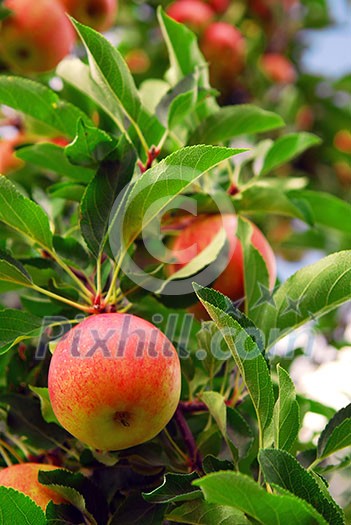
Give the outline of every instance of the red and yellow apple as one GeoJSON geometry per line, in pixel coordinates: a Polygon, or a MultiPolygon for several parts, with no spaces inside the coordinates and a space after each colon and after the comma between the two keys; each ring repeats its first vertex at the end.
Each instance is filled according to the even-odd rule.
{"type": "Polygon", "coordinates": [[[337,132],[334,137],[334,144],[335,148],[344,153],[351,154],[351,133],[350,131],[346,129],[342,129],[337,132]]]}
{"type": "Polygon", "coordinates": [[[24,463],[10,466],[1,470],[0,473],[0,486],[10,487],[28,496],[39,506],[44,510],[49,502],[52,501],[56,504],[60,504],[65,502],[64,498],[38,481],[38,475],[40,470],[45,471],[49,471],[56,470],[58,467],[51,465],[35,463],[24,463]]]}
{"type": "Polygon", "coordinates": [[[0,140],[0,174],[5,175],[19,168],[24,164],[23,161],[15,156],[15,147],[21,142],[20,135],[19,136],[11,139],[0,140]]]}
{"type": "Polygon", "coordinates": [[[224,13],[229,7],[230,3],[230,0],[206,0],[208,5],[217,13],[220,14],[224,13]]]}
{"type": "Polygon", "coordinates": [[[101,450],[120,450],[140,444],[153,438],[162,430],[172,417],[179,402],[181,382],[180,365],[176,350],[164,334],[149,322],[134,315],[114,313],[95,315],[87,318],[67,333],[57,344],[50,364],[49,375],[49,393],[54,413],[63,427],[74,436],[91,447],[101,450]]]}
{"type": "Polygon", "coordinates": [[[83,24],[91,27],[98,31],[104,31],[110,28],[113,24],[116,17],[118,6],[118,0],[59,0],[63,6],[67,13],[83,24]]]}
{"type": "Polygon", "coordinates": [[[295,82],[296,78],[296,71],[294,66],[288,58],[283,55],[279,53],[267,53],[261,56],[260,62],[260,66],[263,72],[268,79],[272,82],[278,84],[289,84],[295,82]]]}
{"type": "Polygon", "coordinates": [[[209,25],[204,32],[200,43],[200,47],[204,56],[209,63],[211,84],[215,87],[219,89],[230,86],[234,83],[236,77],[243,69],[245,62],[245,40],[240,31],[233,26],[225,22],[216,22],[209,25]]]}
{"type": "Polygon", "coordinates": [[[176,21],[185,25],[195,32],[201,32],[208,26],[213,19],[214,13],[210,6],[199,0],[178,0],[167,8],[167,14],[176,21]]]}
{"type": "MultiPolygon", "coordinates": [[[[170,276],[181,269],[208,246],[223,226],[225,231],[229,248],[227,265],[211,286],[215,289],[228,296],[231,300],[235,301],[244,297],[244,266],[242,246],[236,235],[237,225],[237,216],[232,214],[200,215],[184,228],[171,244],[171,249],[174,255],[175,262],[168,267],[170,276]]],[[[270,288],[273,288],[276,278],[276,264],[274,254],[268,242],[262,233],[252,222],[251,224],[253,230],[251,240],[252,245],[258,250],[267,266],[270,288]]],[[[190,309],[198,319],[207,317],[199,302],[190,309]]]]}
{"type": "Polygon", "coordinates": [[[50,0],[5,0],[4,5],[13,12],[2,21],[0,33],[0,53],[3,60],[14,70],[25,74],[45,72],[54,68],[72,49],[75,39],[74,30],[62,7],[58,2],[50,0]]]}

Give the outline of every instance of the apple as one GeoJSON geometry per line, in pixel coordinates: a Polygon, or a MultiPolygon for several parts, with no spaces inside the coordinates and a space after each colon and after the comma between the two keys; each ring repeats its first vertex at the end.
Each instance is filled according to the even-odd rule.
{"type": "Polygon", "coordinates": [[[162,430],[172,417],[179,402],[181,382],[180,365],[176,350],[164,334],[148,321],[133,315],[118,313],[96,314],[87,318],[67,333],[57,344],[49,367],[49,393],[54,413],[63,427],[74,436],[91,447],[104,451],[125,449],[146,442],[154,437],[162,430]]]}
{"type": "Polygon", "coordinates": [[[38,475],[40,470],[45,471],[49,471],[56,470],[58,467],[51,465],[36,463],[25,463],[21,464],[16,464],[5,468],[0,471],[0,486],[10,487],[28,496],[39,506],[45,511],[47,505],[51,500],[56,504],[60,504],[65,502],[64,498],[38,481],[38,475]]]}
{"type": "Polygon", "coordinates": [[[5,175],[19,168],[23,165],[23,161],[15,156],[15,148],[20,142],[20,134],[19,136],[9,139],[0,140],[0,174],[5,175]]]}
{"type": "Polygon", "coordinates": [[[209,63],[211,84],[218,89],[233,85],[236,75],[242,71],[245,61],[245,41],[240,31],[235,27],[225,22],[216,22],[209,25],[204,32],[200,43],[200,47],[204,56],[209,63]]]}
{"type": "Polygon", "coordinates": [[[133,49],[126,53],[125,57],[124,57],[130,71],[134,74],[143,74],[149,69],[150,65],[150,59],[147,53],[143,49],[137,48],[138,49],[133,49]]]}
{"type": "Polygon", "coordinates": [[[57,1],[47,0],[5,0],[4,5],[13,13],[3,20],[0,33],[0,53],[3,60],[14,70],[25,74],[45,72],[54,68],[72,49],[75,39],[74,30],[61,5],[57,1]]]}
{"type": "Polygon", "coordinates": [[[107,31],[113,24],[116,17],[118,6],[118,0],[59,0],[69,15],[70,15],[80,22],[93,28],[98,31],[107,31]]]}
{"type": "Polygon", "coordinates": [[[283,55],[279,53],[267,53],[261,56],[260,62],[260,66],[263,72],[268,79],[273,82],[277,84],[286,84],[293,83],[296,79],[296,71],[293,65],[289,59],[283,55]]]}
{"type": "Polygon", "coordinates": [[[167,14],[176,21],[184,24],[195,32],[201,32],[213,19],[214,13],[210,6],[199,0],[179,0],[171,4],[167,9],[167,14]]]}
{"type": "Polygon", "coordinates": [[[350,131],[346,129],[342,129],[337,132],[334,137],[334,144],[335,148],[344,153],[351,154],[351,133],[350,131]]]}
{"type": "MultiPolygon", "coordinates": [[[[203,251],[211,242],[223,226],[226,233],[229,247],[228,260],[225,268],[212,285],[214,289],[228,296],[231,300],[236,301],[244,297],[244,267],[242,246],[235,234],[237,227],[237,216],[232,214],[199,215],[184,228],[171,244],[170,248],[173,251],[175,262],[169,265],[168,271],[170,275],[178,271],[191,261],[195,256],[203,251]]],[[[253,230],[251,240],[252,244],[261,254],[267,266],[269,277],[269,287],[273,289],[276,278],[276,264],[274,254],[268,242],[262,233],[255,225],[251,223],[253,230]]],[[[198,319],[207,317],[201,304],[195,305],[190,309],[198,319]]]]}

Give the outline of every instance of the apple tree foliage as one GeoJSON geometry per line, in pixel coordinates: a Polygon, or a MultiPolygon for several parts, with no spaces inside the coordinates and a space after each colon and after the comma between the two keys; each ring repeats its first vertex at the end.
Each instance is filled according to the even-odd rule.
{"type": "MultiPolygon", "coordinates": [[[[48,462],[63,466],[69,471],[41,472],[38,480],[64,496],[67,505],[49,504],[44,514],[27,496],[0,486],[0,502],[2,523],[151,524],[173,523],[210,524],[345,524],[345,515],[328,490],[328,471],[346,468],[350,458],[337,454],[351,445],[351,406],[337,412],[296,393],[289,371],[290,363],[271,354],[277,342],[311,320],[325,319],[351,297],[351,206],[345,200],[309,186],[306,171],[284,176],[284,168],[321,143],[318,135],[287,129],[281,115],[253,104],[219,106],[208,78],[208,70],[193,34],[158,10],[158,23],[170,58],[166,80],[148,79],[148,89],[138,88],[120,52],[100,34],[72,20],[82,44],[80,58],[66,58],[56,69],[63,88],[55,91],[46,82],[5,74],[0,77],[0,102],[20,113],[36,135],[48,138],[20,146],[16,155],[26,163],[10,177],[0,176],[0,290],[3,295],[0,312],[1,464],[29,460],[48,462]],[[101,453],[77,441],[59,425],[52,410],[46,386],[50,344],[82,316],[112,310],[130,312],[155,322],[172,340],[181,355],[183,390],[179,409],[165,430],[150,442],[131,449],[101,453]],[[149,264],[146,274],[164,283],[150,288],[125,269],[123,260],[136,254],[146,227],[185,196],[195,202],[201,213],[212,213],[224,194],[240,219],[238,232],[244,251],[246,298],[241,310],[221,293],[195,282],[190,294],[171,297],[163,293],[171,281],[162,264],[149,264]],[[304,241],[318,245],[330,234],[333,238],[332,247],[324,245],[325,257],[299,270],[269,293],[267,269],[260,255],[250,244],[251,231],[247,215],[264,227],[273,218],[293,219],[304,225],[304,241]],[[302,444],[299,437],[303,416],[308,410],[325,416],[330,420],[316,441],[302,444]],[[211,318],[202,324],[194,319],[188,329],[186,307],[199,299],[211,318]],[[122,222],[122,242],[111,240],[111,227],[122,222]],[[65,146],[47,139],[58,136],[68,139],[65,146]],[[219,342],[221,357],[213,355],[213,341],[219,342]],[[235,183],[236,191],[226,192],[235,183]]],[[[189,265],[181,277],[191,277],[215,259],[225,240],[216,239],[196,267],[189,265]]]]}

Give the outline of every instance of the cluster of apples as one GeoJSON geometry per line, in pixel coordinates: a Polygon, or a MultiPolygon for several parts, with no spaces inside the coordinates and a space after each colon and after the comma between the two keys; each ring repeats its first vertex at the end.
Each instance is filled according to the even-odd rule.
{"type": "Polygon", "coordinates": [[[229,7],[231,1],[223,0],[213,0],[206,2],[199,0],[177,0],[167,8],[167,14],[175,20],[186,25],[199,35],[200,47],[204,56],[209,63],[210,71],[211,84],[218,89],[222,89],[226,86],[231,85],[234,78],[238,74],[243,70],[245,63],[246,46],[244,37],[240,31],[233,25],[224,21],[216,21],[216,17],[223,14],[229,7]]]}
{"type": "MultiPolygon", "coordinates": [[[[211,84],[222,91],[228,90],[234,86],[236,77],[242,72],[245,66],[247,49],[246,39],[240,30],[229,22],[216,20],[216,17],[225,13],[230,5],[229,1],[225,0],[211,1],[206,2],[201,0],[177,0],[167,8],[168,15],[175,20],[186,25],[198,35],[200,47],[204,56],[209,63],[211,84]]],[[[286,84],[293,83],[296,78],[296,72],[292,63],[285,55],[275,52],[266,52],[259,61],[259,67],[268,80],[277,84],[286,84]]],[[[272,11],[278,4],[276,0],[249,0],[248,7],[252,13],[264,20],[271,17],[272,11]]],[[[285,0],[279,8],[290,9],[297,0],[285,0]]]]}
{"type": "Polygon", "coordinates": [[[0,57],[12,70],[24,74],[32,74],[41,73],[52,70],[73,48],[75,41],[75,33],[66,13],[72,16],[79,21],[99,31],[106,30],[113,24],[117,10],[117,0],[34,0],[4,0],[4,7],[8,8],[12,13],[1,22],[0,37],[0,57]]]}

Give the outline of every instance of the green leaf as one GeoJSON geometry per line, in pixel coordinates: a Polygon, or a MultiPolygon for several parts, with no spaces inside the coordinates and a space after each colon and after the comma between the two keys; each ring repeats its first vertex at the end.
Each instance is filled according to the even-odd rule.
{"type": "Polygon", "coordinates": [[[202,466],[205,474],[207,474],[220,471],[227,470],[231,471],[234,470],[234,465],[231,461],[218,459],[216,456],[210,455],[208,455],[203,459],[202,466]]]}
{"type": "Polygon", "coordinates": [[[138,524],[147,525],[160,525],[164,520],[164,514],[166,505],[153,505],[142,499],[139,493],[131,490],[127,497],[122,502],[109,522],[109,525],[140,525],[138,524]]]}
{"type": "Polygon", "coordinates": [[[254,441],[254,436],[251,428],[241,414],[236,409],[231,407],[227,407],[227,434],[232,443],[235,445],[239,452],[239,459],[245,458],[248,454],[254,441]]]}
{"type": "Polygon", "coordinates": [[[122,191],[133,176],[136,158],[135,153],[132,146],[122,137],[112,157],[102,163],[95,177],[88,186],[81,202],[81,210],[80,224],[82,233],[88,247],[95,256],[98,256],[106,244],[110,215],[116,200],[120,195],[122,191]]]}
{"type": "Polygon", "coordinates": [[[0,311],[0,355],[2,352],[1,348],[6,347],[6,351],[19,342],[27,338],[31,338],[37,336],[41,332],[43,323],[42,319],[39,318],[21,310],[15,309],[4,309],[0,311]]]}
{"type": "Polygon", "coordinates": [[[44,387],[37,387],[29,385],[30,390],[36,394],[40,400],[41,412],[44,419],[47,423],[55,423],[59,426],[59,423],[53,411],[49,395],[48,388],[44,387]]]}
{"type": "Polygon", "coordinates": [[[235,137],[247,134],[252,134],[264,132],[284,126],[284,121],[279,115],[252,105],[241,105],[229,106],[221,108],[215,113],[206,118],[194,131],[189,140],[189,144],[216,144],[230,140],[235,137]]]}
{"type": "Polygon", "coordinates": [[[249,477],[243,474],[234,472],[220,472],[207,475],[199,480],[193,481],[195,485],[201,487],[208,502],[219,505],[231,506],[243,512],[248,516],[255,519],[259,523],[263,525],[282,525],[286,524],[293,525],[326,525],[324,518],[311,506],[307,502],[292,495],[280,495],[267,493],[261,486],[249,477]]]}
{"type": "Polygon", "coordinates": [[[67,504],[63,504],[57,505],[50,501],[46,508],[46,513],[47,525],[82,525],[84,519],[81,513],[76,508],[71,505],[67,504]]]}
{"type": "Polygon", "coordinates": [[[232,307],[232,303],[228,298],[216,291],[208,288],[204,288],[194,284],[195,292],[221,332],[231,352],[252,400],[257,415],[261,440],[263,437],[263,432],[269,425],[272,418],[274,398],[272,384],[267,364],[259,348],[255,342],[241,325],[229,314],[232,307]]]}
{"type": "Polygon", "coordinates": [[[351,251],[341,251],[328,256],[313,264],[307,266],[299,270],[285,281],[273,294],[271,303],[267,303],[257,322],[267,343],[270,347],[279,339],[299,326],[334,309],[351,298],[351,251]]]}
{"type": "Polygon", "coordinates": [[[22,148],[16,151],[16,156],[27,162],[29,162],[44,169],[72,179],[78,181],[87,182],[91,179],[95,172],[95,171],[81,166],[79,167],[73,165],[66,157],[64,148],[52,143],[43,142],[22,148]]]}
{"type": "Polygon", "coordinates": [[[57,235],[53,235],[53,243],[56,253],[63,259],[70,264],[75,266],[79,269],[88,267],[89,262],[89,258],[88,254],[81,244],[73,237],[61,237],[57,235]]]}
{"type": "Polygon", "coordinates": [[[279,166],[286,163],[295,157],[301,154],[302,152],[311,147],[321,143],[321,139],[315,135],[305,132],[298,133],[293,133],[283,136],[276,140],[268,151],[264,160],[261,172],[262,176],[279,166]]]}
{"type": "Polygon", "coordinates": [[[338,411],[328,423],[324,430],[322,432],[319,439],[317,449],[319,458],[324,458],[345,447],[351,446],[351,404],[338,411]]]}
{"type": "Polygon", "coordinates": [[[249,525],[251,522],[245,517],[244,513],[229,506],[211,504],[204,501],[197,501],[187,502],[176,508],[165,516],[169,522],[183,523],[189,525],[249,525]]]}
{"type": "Polygon", "coordinates": [[[32,278],[20,262],[16,261],[11,255],[0,250],[0,280],[15,283],[19,285],[27,286],[31,286],[32,282],[32,278]]]}
{"type": "Polygon", "coordinates": [[[304,206],[308,208],[312,217],[314,223],[329,228],[335,229],[346,233],[351,234],[351,220],[345,220],[346,217],[351,217],[351,204],[328,193],[312,191],[310,190],[292,190],[287,192],[287,196],[296,206],[300,207],[304,206]]]}
{"type": "Polygon", "coordinates": [[[77,127],[77,134],[73,142],[65,147],[65,153],[68,159],[72,164],[76,164],[80,166],[95,167],[110,154],[117,144],[110,135],[96,127],[88,126],[84,121],[80,120],[77,127]]]}
{"type": "Polygon", "coordinates": [[[39,244],[43,248],[52,249],[52,234],[50,230],[49,221],[47,216],[44,212],[41,207],[29,199],[23,196],[9,180],[5,177],[0,177],[0,220],[17,231],[21,233],[33,241],[39,244]]]}
{"type": "Polygon", "coordinates": [[[51,197],[64,199],[69,201],[80,202],[86,189],[86,185],[81,184],[72,182],[60,182],[52,185],[48,189],[48,193],[51,197]]]}
{"type": "Polygon", "coordinates": [[[45,515],[42,509],[30,498],[24,494],[15,490],[12,488],[1,486],[0,489],[0,521],[1,525],[46,525],[45,515]]]}
{"type": "Polygon", "coordinates": [[[95,523],[98,525],[106,525],[108,516],[108,506],[104,495],[100,488],[89,479],[80,473],[74,473],[61,469],[53,471],[43,471],[39,472],[38,481],[58,493],[75,506],[87,517],[89,522],[95,523]]]}
{"type": "Polygon", "coordinates": [[[9,76],[0,76],[0,103],[8,105],[14,109],[32,117],[71,138],[75,137],[77,123],[79,119],[92,124],[89,118],[81,111],[76,107],[60,99],[56,93],[42,84],[25,78],[9,76]]]}
{"type": "Polygon", "coordinates": [[[162,484],[151,492],[147,493],[143,493],[143,497],[146,501],[154,503],[165,503],[188,500],[192,500],[201,497],[201,491],[192,485],[192,481],[198,479],[199,477],[197,473],[194,472],[190,474],[178,474],[170,473],[165,476],[162,484]]]}
{"type": "Polygon", "coordinates": [[[295,458],[286,451],[273,449],[260,450],[258,458],[263,471],[266,482],[277,485],[289,491],[295,495],[305,500],[317,510],[325,519],[331,525],[344,525],[344,520],[342,511],[329,495],[327,498],[320,489],[318,484],[313,476],[305,469],[300,464],[295,458]]]}
{"type": "Polygon", "coordinates": [[[260,253],[252,244],[251,240],[253,232],[253,229],[249,221],[239,216],[237,234],[242,246],[244,265],[244,279],[245,301],[245,309],[251,319],[255,322],[259,308],[252,308],[260,302],[261,294],[263,289],[269,290],[270,286],[268,270],[265,261],[260,253]]]}
{"type": "Polygon", "coordinates": [[[155,217],[160,216],[165,209],[174,199],[177,195],[184,191],[205,172],[214,167],[222,161],[242,151],[228,148],[205,146],[194,146],[185,148],[175,152],[147,171],[146,176],[140,177],[130,191],[125,206],[119,208],[112,223],[113,227],[117,219],[120,232],[116,232],[117,242],[113,240],[117,251],[121,245],[126,251],[141,232],[145,230],[155,217]],[[157,210],[154,205],[155,201],[160,203],[157,210]]]}
{"type": "Polygon", "coordinates": [[[102,94],[104,100],[103,105],[108,107],[108,113],[114,115],[114,120],[121,131],[125,131],[123,120],[119,116],[119,111],[131,122],[144,148],[149,148],[153,143],[157,144],[157,137],[161,137],[163,133],[163,128],[154,116],[150,115],[142,106],[133,78],[122,56],[116,48],[98,32],[71,19],[87,51],[91,77],[98,86],[97,96],[99,101],[102,94]],[[152,125],[153,133],[150,133],[150,124],[152,125]]]}
{"type": "Polygon", "coordinates": [[[193,73],[188,75],[179,82],[162,97],[156,108],[156,113],[160,121],[165,127],[172,128],[183,121],[192,111],[197,101],[198,93],[198,83],[199,73],[198,69],[193,73]]]}
{"type": "Polygon", "coordinates": [[[287,371],[278,364],[277,367],[279,390],[279,395],[275,405],[273,413],[274,427],[274,443],[276,448],[289,451],[293,445],[297,437],[300,426],[300,414],[299,405],[296,398],[295,386],[287,371]]]}
{"type": "Polygon", "coordinates": [[[53,423],[46,423],[41,414],[40,404],[38,400],[17,394],[5,394],[0,396],[0,403],[9,405],[9,409],[7,419],[7,423],[10,430],[13,434],[25,437],[32,446],[39,449],[49,450],[60,446],[60,444],[67,440],[70,436],[65,430],[53,423]]]}

